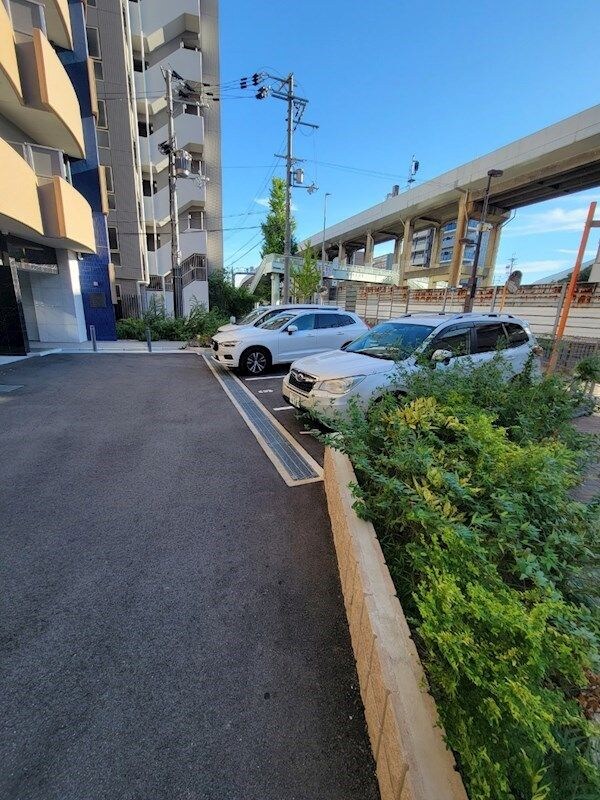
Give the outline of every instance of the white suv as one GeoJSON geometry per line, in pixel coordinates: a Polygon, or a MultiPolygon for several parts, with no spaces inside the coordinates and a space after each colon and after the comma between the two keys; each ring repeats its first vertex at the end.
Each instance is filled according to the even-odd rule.
{"type": "Polygon", "coordinates": [[[282,305],[264,305],[256,307],[238,322],[228,323],[218,328],[217,332],[230,331],[238,330],[242,326],[252,326],[257,327],[263,324],[273,317],[285,311],[321,310],[340,311],[344,310],[337,306],[324,306],[321,304],[284,304],[282,305]]]}
{"type": "Polygon", "coordinates": [[[321,307],[319,311],[306,311],[288,310],[280,313],[258,327],[236,327],[232,330],[219,332],[212,338],[213,359],[224,366],[237,367],[255,376],[260,375],[272,364],[289,363],[299,358],[345,346],[367,331],[367,327],[356,314],[321,307]]]}
{"type": "Polygon", "coordinates": [[[500,347],[510,375],[521,372],[531,353],[540,358],[542,353],[527,323],[509,314],[489,314],[461,313],[449,315],[439,314],[411,314],[379,324],[346,347],[344,351],[334,351],[300,359],[292,364],[290,371],[283,381],[282,394],[287,401],[298,408],[327,415],[346,411],[351,397],[363,405],[390,390],[402,392],[403,376],[422,368],[423,361],[429,359],[437,369],[443,370],[458,362],[476,366],[492,358],[500,347]]]}

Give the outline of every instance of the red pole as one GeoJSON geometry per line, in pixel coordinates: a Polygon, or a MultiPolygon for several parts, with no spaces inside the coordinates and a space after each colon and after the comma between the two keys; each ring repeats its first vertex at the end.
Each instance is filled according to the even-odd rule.
{"type": "Polygon", "coordinates": [[[563,335],[569,315],[583,260],[589,236],[590,230],[593,225],[597,202],[593,201],[590,205],[579,248],[575,264],[564,300],[556,335],[547,369],[548,376],[554,372],[558,358],[558,346],[563,335]]]}

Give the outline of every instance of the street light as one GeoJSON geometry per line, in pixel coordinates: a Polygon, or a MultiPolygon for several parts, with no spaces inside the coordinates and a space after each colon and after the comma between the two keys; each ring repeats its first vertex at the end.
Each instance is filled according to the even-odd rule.
{"type": "Polygon", "coordinates": [[[327,205],[327,199],[332,193],[326,192],[324,196],[323,226],[323,233],[321,253],[321,282],[323,285],[324,275],[325,251],[325,233],[326,227],[327,205]]]}
{"type": "Polygon", "coordinates": [[[463,312],[472,312],[477,285],[477,272],[481,248],[483,233],[488,209],[491,183],[493,178],[500,177],[503,175],[503,170],[496,169],[492,169],[487,172],[488,177],[484,200],[478,232],[471,274],[469,282],[469,289],[465,298],[463,312]]]}

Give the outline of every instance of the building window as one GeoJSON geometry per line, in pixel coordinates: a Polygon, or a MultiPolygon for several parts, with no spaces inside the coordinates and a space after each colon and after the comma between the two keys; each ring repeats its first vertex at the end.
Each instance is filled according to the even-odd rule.
{"type": "Polygon", "coordinates": [[[146,236],[147,250],[150,252],[154,252],[160,248],[160,237],[157,233],[156,237],[153,233],[147,233],[146,236]]]}
{"type": "Polygon", "coordinates": [[[119,249],[119,245],[118,232],[116,227],[108,226],[108,235],[110,251],[111,261],[115,266],[120,266],[121,262],[119,249]]]}
{"type": "Polygon", "coordinates": [[[108,194],[107,192],[108,206],[109,210],[115,210],[116,208],[116,198],[114,194],[108,194]]]}
{"type": "Polygon", "coordinates": [[[102,129],[97,129],[97,135],[98,147],[109,148],[110,144],[109,131],[102,129]]]}
{"type": "Polygon", "coordinates": [[[191,165],[191,173],[200,175],[201,173],[202,175],[202,164],[201,160],[196,158],[192,158],[191,165]]]}
{"type": "Polygon", "coordinates": [[[144,121],[138,120],[138,130],[139,136],[143,137],[147,137],[153,133],[153,127],[152,123],[148,123],[148,124],[144,121]]]}
{"type": "Polygon", "coordinates": [[[94,74],[97,81],[103,81],[104,79],[102,62],[98,60],[94,60],[94,74]]]}
{"type": "Polygon", "coordinates": [[[96,7],[96,0],[87,0],[87,5],[91,7],[96,7]]]}
{"type": "Polygon", "coordinates": [[[98,98],[98,110],[97,127],[103,129],[107,129],[108,127],[106,108],[106,101],[98,98]]]}
{"type": "Polygon", "coordinates": [[[113,174],[111,166],[104,166],[105,178],[106,187],[108,193],[114,193],[113,174]]]}
{"type": "Polygon", "coordinates": [[[10,13],[12,21],[12,26],[15,33],[17,42],[22,41],[31,40],[33,33],[33,29],[37,28],[46,33],[46,29],[43,4],[31,2],[25,0],[11,0],[10,5],[10,13]]]}
{"type": "Polygon", "coordinates": [[[194,229],[203,229],[204,225],[203,218],[203,211],[191,211],[188,216],[189,222],[189,228],[194,229]]]}
{"type": "Polygon", "coordinates": [[[156,181],[151,181],[145,178],[142,180],[143,190],[143,194],[145,197],[149,197],[153,195],[157,190],[157,186],[156,181]]]}
{"type": "Polygon", "coordinates": [[[185,103],[184,106],[184,112],[191,115],[200,116],[200,109],[197,104],[185,103]]]}
{"type": "Polygon", "coordinates": [[[144,61],[138,57],[133,57],[133,64],[135,72],[142,72],[147,69],[148,69],[149,65],[148,61],[144,61]]]}
{"type": "Polygon", "coordinates": [[[94,59],[101,59],[102,55],[101,54],[100,37],[98,28],[87,26],[86,30],[88,45],[88,51],[90,56],[94,59]]]}

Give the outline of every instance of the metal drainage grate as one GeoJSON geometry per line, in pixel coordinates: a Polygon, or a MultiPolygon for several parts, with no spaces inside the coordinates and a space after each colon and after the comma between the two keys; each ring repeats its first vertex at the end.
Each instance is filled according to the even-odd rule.
{"type": "Polygon", "coordinates": [[[223,385],[244,413],[294,482],[323,479],[321,469],[317,469],[299,452],[301,445],[297,445],[298,449],[283,435],[268,413],[248,391],[243,386],[228,369],[219,365],[213,361],[208,363],[223,385]]]}

